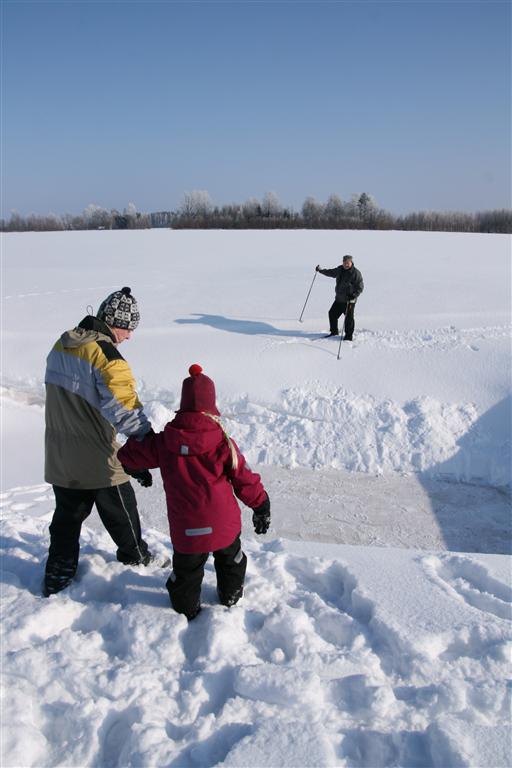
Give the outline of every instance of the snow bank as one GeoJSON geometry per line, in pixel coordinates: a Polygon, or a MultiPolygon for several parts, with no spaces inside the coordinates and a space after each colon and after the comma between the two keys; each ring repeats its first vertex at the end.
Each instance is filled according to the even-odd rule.
{"type": "MultiPolygon", "coordinates": [[[[220,395],[218,403],[226,423],[251,462],[289,467],[330,468],[377,474],[393,472],[423,472],[434,477],[451,477],[458,481],[478,481],[497,486],[510,484],[511,443],[506,418],[491,433],[478,423],[478,412],[473,404],[456,404],[442,403],[428,396],[419,397],[402,404],[389,400],[380,400],[369,394],[355,394],[336,387],[314,382],[282,391],[277,402],[254,402],[245,397],[227,400],[220,395]]],[[[163,429],[179,406],[179,397],[174,400],[171,407],[151,398],[151,393],[146,391],[149,412],[156,429],[163,429]]],[[[501,410],[510,412],[510,403],[504,403],[501,410]]]]}

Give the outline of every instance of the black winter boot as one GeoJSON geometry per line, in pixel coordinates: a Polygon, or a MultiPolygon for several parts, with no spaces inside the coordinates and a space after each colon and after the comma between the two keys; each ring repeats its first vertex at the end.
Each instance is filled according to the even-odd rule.
{"type": "Polygon", "coordinates": [[[190,554],[179,553],[175,550],[173,554],[173,569],[166,583],[172,607],[178,613],[184,614],[189,621],[196,617],[200,610],[200,596],[205,564],[208,558],[208,553],[190,554]]]}
{"type": "Polygon", "coordinates": [[[136,548],[132,548],[131,552],[126,552],[118,549],[116,557],[118,561],[125,565],[142,565],[146,566],[154,562],[155,556],[150,551],[146,542],[141,538],[136,548]]]}
{"type": "Polygon", "coordinates": [[[187,619],[189,622],[196,618],[201,611],[201,606],[198,604],[194,611],[190,613],[186,613],[185,615],[187,619]]]}
{"type": "Polygon", "coordinates": [[[231,607],[237,603],[243,595],[243,587],[239,587],[236,591],[228,595],[219,590],[218,589],[218,594],[219,602],[227,607],[231,607]]]}
{"type": "Polygon", "coordinates": [[[148,566],[156,561],[156,556],[149,551],[147,551],[141,558],[133,559],[123,559],[123,557],[117,557],[118,561],[125,565],[137,566],[139,565],[148,566]]]}
{"type": "Polygon", "coordinates": [[[228,607],[235,605],[243,595],[243,588],[247,564],[247,557],[241,548],[240,539],[239,534],[230,546],[213,552],[214,562],[217,578],[217,592],[220,603],[228,607]]]}
{"type": "Polygon", "coordinates": [[[70,585],[75,575],[77,567],[77,563],[72,559],[54,558],[48,560],[46,566],[42,593],[44,597],[48,597],[61,591],[70,585]]]}

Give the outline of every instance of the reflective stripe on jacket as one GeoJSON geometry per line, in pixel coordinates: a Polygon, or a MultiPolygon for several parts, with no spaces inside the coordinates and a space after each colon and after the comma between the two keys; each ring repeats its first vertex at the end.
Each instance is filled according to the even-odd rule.
{"type": "Polygon", "coordinates": [[[119,352],[107,326],[96,318],[88,316],[74,330],[63,333],[48,355],[45,379],[46,388],[45,479],[49,483],[68,488],[103,488],[128,481],[117,457],[118,444],[116,440],[117,431],[129,436],[143,437],[151,427],[135,391],[135,382],[130,368],[119,352]]]}

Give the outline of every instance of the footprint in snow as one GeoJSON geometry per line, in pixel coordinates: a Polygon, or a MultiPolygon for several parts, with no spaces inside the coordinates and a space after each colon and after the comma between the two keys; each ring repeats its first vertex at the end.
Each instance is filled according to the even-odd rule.
{"type": "Polygon", "coordinates": [[[434,557],[428,558],[426,563],[437,579],[443,583],[448,590],[454,592],[468,604],[477,609],[503,619],[512,621],[512,588],[507,584],[501,582],[489,574],[485,566],[460,556],[442,558],[434,557]]]}

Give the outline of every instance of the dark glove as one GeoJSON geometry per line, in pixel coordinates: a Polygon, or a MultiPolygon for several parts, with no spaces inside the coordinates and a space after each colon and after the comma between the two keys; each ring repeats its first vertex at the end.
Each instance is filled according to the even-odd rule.
{"type": "Polygon", "coordinates": [[[155,435],[155,433],[151,425],[149,429],[145,434],[141,435],[134,436],[136,441],[138,442],[142,442],[146,437],[155,435]]]}
{"type": "Polygon", "coordinates": [[[270,502],[268,494],[266,500],[258,507],[253,510],[252,520],[255,532],[258,534],[265,534],[270,526],[271,515],[270,514],[270,502]]]}
{"type": "Polygon", "coordinates": [[[353,294],[349,294],[348,293],[347,298],[348,303],[355,303],[356,299],[356,296],[353,294]]]}
{"type": "Polygon", "coordinates": [[[134,470],[130,469],[123,465],[123,469],[127,474],[133,478],[143,487],[149,487],[153,484],[153,479],[150,471],[146,469],[144,470],[134,470]]]}
{"type": "Polygon", "coordinates": [[[319,272],[321,268],[320,269],[320,265],[318,265],[315,267],[315,271],[318,272],[319,272]]]}

